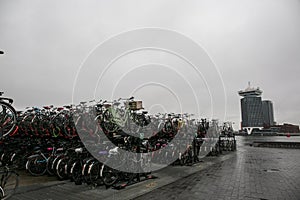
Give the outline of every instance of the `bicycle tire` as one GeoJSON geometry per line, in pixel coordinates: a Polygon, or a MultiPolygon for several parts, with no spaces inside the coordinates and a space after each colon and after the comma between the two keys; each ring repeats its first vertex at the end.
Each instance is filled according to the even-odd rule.
{"type": "Polygon", "coordinates": [[[75,184],[77,185],[81,185],[83,181],[82,168],[83,167],[81,162],[82,161],[78,160],[77,161],[73,163],[71,168],[70,171],[71,177],[75,184]]]}
{"type": "Polygon", "coordinates": [[[166,133],[174,133],[175,131],[175,129],[172,123],[173,122],[169,120],[167,121],[166,121],[164,125],[164,129],[166,133]]]}
{"type": "Polygon", "coordinates": [[[78,162],[78,159],[70,158],[67,162],[67,164],[65,166],[65,174],[66,174],[69,179],[70,177],[70,181],[74,181],[73,178],[72,174],[73,172],[73,168],[74,164],[78,162]]]}
{"type": "Polygon", "coordinates": [[[95,185],[99,185],[99,182],[103,182],[101,181],[103,180],[99,181],[100,177],[101,163],[96,161],[97,162],[93,162],[89,167],[89,170],[88,171],[89,177],[91,184],[95,185]]]}
{"type": "Polygon", "coordinates": [[[105,165],[103,165],[100,172],[101,177],[103,182],[105,186],[109,187],[116,183],[118,181],[119,177],[117,170],[111,168],[105,165]]]}
{"type": "Polygon", "coordinates": [[[3,199],[4,197],[4,191],[0,185],[0,199],[3,199]]]}
{"type": "Polygon", "coordinates": [[[1,101],[0,102],[0,109],[1,107],[0,114],[0,123],[1,121],[0,130],[0,138],[3,138],[10,134],[15,129],[17,122],[17,114],[14,108],[8,103],[1,101]],[[1,112],[3,112],[4,108],[5,107],[6,107],[5,111],[7,109],[11,112],[12,118],[12,123],[8,129],[4,134],[1,129],[6,129],[2,127],[2,120],[3,122],[5,115],[1,116],[1,112]]]}
{"type": "Polygon", "coordinates": [[[95,158],[87,158],[83,160],[82,173],[83,181],[89,185],[90,184],[91,184],[89,175],[88,173],[90,165],[95,162],[95,158]]]}
{"type": "Polygon", "coordinates": [[[12,171],[8,170],[5,175],[4,179],[2,181],[1,186],[4,192],[3,191],[4,195],[2,196],[4,196],[2,200],[5,200],[10,198],[16,191],[18,187],[19,183],[19,174],[14,171],[12,171]]]}
{"type": "Polygon", "coordinates": [[[65,174],[65,165],[67,164],[67,160],[64,156],[64,158],[61,158],[57,163],[55,170],[56,170],[56,174],[59,180],[65,180],[67,178],[67,174],[65,174]]]}
{"type": "Polygon", "coordinates": [[[138,173],[124,172],[123,177],[124,175],[125,182],[126,180],[128,184],[129,183],[133,182],[133,181],[137,176],[138,174],[142,175],[140,174],[145,174],[143,173],[138,173]]]}
{"type": "Polygon", "coordinates": [[[26,165],[26,169],[31,175],[36,176],[41,176],[45,174],[47,170],[47,161],[44,157],[40,156],[35,156],[37,157],[30,158],[27,160],[26,165]]]}
{"type": "Polygon", "coordinates": [[[47,168],[47,173],[50,175],[54,175],[54,172],[55,174],[53,167],[52,169],[52,165],[56,157],[57,156],[53,156],[53,155],[49,157],[47,163],[46,170],[47,168]]]}
{"type": "Polygon", "coordinates": [[[103,114],[102,121],[101,123],[103,127],[102,128],[109,132],[116,132],[119,128],[119,126],[113,122],[113,118],[114,120],[112,113],[108,110],[106,110],[103,114]]]}

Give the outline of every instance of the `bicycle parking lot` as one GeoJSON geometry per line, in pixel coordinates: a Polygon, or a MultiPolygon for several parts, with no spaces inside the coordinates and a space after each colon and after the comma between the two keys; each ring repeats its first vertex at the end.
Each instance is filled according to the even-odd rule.
{"type": "MultiPolygon", "coordinates": [[[[283,149],[255,147],[249,145],[246,138],[238,137],[238,147],[236,152],[224,152],[218,156],[211,156],[203,158],[202,161],[192,166],[170,166],[152,174],[158,178],[141,182],[127,187],[123,190],[118,190],[111,188],[107,189],[103,186],[93,188],[87,185],[76,186],[72,182],[66,181],[60,182],[54,181],[33,186],[22,186],[12,199],[87,199],[112,199],[116,200],[127,199],[227,199],[237,199],[256,200],[266,199],[270,200],[277,199],[294,199],[296,200],[300,198],[300,189],[299,185],[300,175],[300,167],[299,162],[294,161],[300,159],[299,150],[293,149],[283,149]]],[[[34,179],[35,177],[28,176],[29,178],[34,179]]]]}
{"type": "Polygon", "coordinates": [[[229,159],[234,156],[234,153],[227,153],[221,155],[217,157],[206,157],[200,162],[191,166],[169,166],[152,174],[157,177],[157,178],[144,181],[131,185],[121,190],[114,188],[106,188],[103,184],[97,187],[93,187],[89,185],[76,185],[68,180],[64,181],[58,181],[52,180],[45,182],[39,179],[38,183],[33,183],[35,177],[28,175],[27,176],[28,179],[33,180],[32,184],[25,185],[20,187],[17,192],[11,199],[76,199],[84,198],[93,199],[131,199],[149,192],[161,187],[177,181],[183,178],[192,174],[210,167],[219,162],[229,159]]]}
{"type": "MultiPolygon", "coordinates": [[[[18,171],[24,176],[24,171],[34,177],[45,176],[53,176],[62,181],[70,181],[76,185],[87,185],[91,187],[103,186],[118,189],[146,180],[156,178],[151,173],[169,165],[196,165],[207,154],[218,155],[225,151],[234,151],[236,143],[230,124],[226,123],[220,127],[216,120],[209,121],[205,119],[191,119],[189,114],[176,114],[172,113],[149,115],[143,109],[141,101],[135,101],[133,97],[129,98],[122,98],[110,102],[101,100],[97,101],[81,102],[77,105],[68,105],[60,107],[48,106],[41,108],[34,107],[28,108],[24,111],[15,111],[12,105],[13,99],[1,97],[1,153],[0,160],[1,167],[18,171]]],[[[2,196],[6,198],[5,184],[1,184],[2,196]]],[[[15,184],[14,192],[19,185],[15,184]]]]}

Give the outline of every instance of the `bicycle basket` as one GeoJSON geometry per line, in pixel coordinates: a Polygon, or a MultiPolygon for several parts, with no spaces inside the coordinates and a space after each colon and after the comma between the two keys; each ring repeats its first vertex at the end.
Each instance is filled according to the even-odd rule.
{"type": "Polygon", "coordinates": [[[131,102],[127,102],[126,107],[130,109],[131,110],[138,110],[143,109],[142,105],[142,101],[129,101],[131,102]]]}

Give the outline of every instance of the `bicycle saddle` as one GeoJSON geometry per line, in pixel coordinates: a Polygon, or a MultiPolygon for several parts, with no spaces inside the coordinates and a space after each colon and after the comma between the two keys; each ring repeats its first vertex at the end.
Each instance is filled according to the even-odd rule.
{"type": "Polygon", "coordinates": [[[48,110],[52,108],[49,106],[43,106],[43,108],[48,110]]]}
{"type": "Polygon", "coordinates": [[[63,107],[66,107],[64,108],[70,109],[73,107],[69,105],[67,105],[63,107]]]}
{"type": "Polygon", "coordinates": [[[102,107],[104,105],[100,103],[95,105],[97,106],[95,107],[102,107]]]}
{"type": "Polygon", "coordinates": [[[81,147],[79,148],[75,148],[75,152],[78,153],[82,153],[83,152],[83,148],[81,147]]]}
{"type": "Polygon", "coordinates": [[[59,107],[58,106],[57,111],[60,111],[64,109],[63,107],[59,107]]]}
{"type": "Polygon", "coordinates": [[[119,102],[114,102],[113,105],[118,106],[122,103],[119,102]]]}
{"type": "Polygon", "coordinates": [[[118,138],[122,136],[120,135],[117,134],[113,135],[113,138],[118,138]]]}
{"type": "Polygon", "coordinates": [[[32,149],[35,151],[37,151],[41,149],[41,147],[39,146],[37,146],[32,149]]]}
{"type": "Polygon", "coordinates": [[[106,103],[104,104],[103,104],[105,108],[107,108],[111,107],[111,104],[107,103],[106,103]]]}
{"type": "Polygon", "coordinates": [[[47,149],[48,151],[52,151],[53,149],[53,147],[48,147],[47,149]]]}

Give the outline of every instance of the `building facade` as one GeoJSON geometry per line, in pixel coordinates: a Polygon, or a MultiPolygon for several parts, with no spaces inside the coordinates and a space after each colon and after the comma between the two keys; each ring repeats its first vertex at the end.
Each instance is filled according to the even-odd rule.
{"type": "Polygon", "coordinates": [[[253,128],[260,128],[273,126],[275,124],[274,119],[274,115],[273,106],[272,102],[268,100],[262,101],[261,95],[263,91],[258,88],[259,87],[255,88],[251,87],[249,82],[248,86],[245,90],[241,90],[237,93],[242,97],[241,102],[241,112],[242,116],[241,129],[252,127],[253,128]]]}
{"type": "Polygon", "coordinates": [[[242,127],[263,127],[263,121],[262,102],[261,97],[255,96],[247,96],[241,99],[242,121],[242,127]]]}
{"type": "Polygon", "coordinates": [[[275,125],[274,117],[273,104],[272,102],[268,100],[263,100],[265,101],[262,101],[263,120],[263,126],[265,127],[269,127],[275,125]]]}

